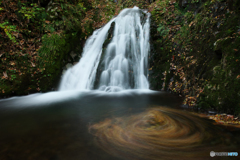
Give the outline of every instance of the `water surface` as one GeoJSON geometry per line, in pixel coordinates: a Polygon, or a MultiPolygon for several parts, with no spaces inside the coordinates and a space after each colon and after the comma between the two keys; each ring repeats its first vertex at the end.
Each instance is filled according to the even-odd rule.
{"type": "Polygon", "coordinates": [[[143,93],[136,90],[131,92],[107,93],[97,92],[75,92],[72,96],[70,91],[66,92],[54,92],[4,100],[0,101],[0,159],[3,160],[45,160],[75,160],[79,159],[88,160],[147,159],[174,159],[178,157],[205,159],[210,158],[209,153],[211,149],[215,151],[236,151],[239,146],[239,132],[229,132],[221,128],[214,126],[211,121],[197,118],[183,111],[173,110],[170,108],[178,108],[183,100],[173,95],[163,92],[147,92],[143,93]],[[169,111],[162,107],[159,112],[159,106],[168,107],[169,111]],[[165,128],[166,134],[159,135],[165,128]],[[170,152],[177,153],[171,156],[170,152]],[[159,153],[161,147],[165,148],[159,153]],[[174,143],[166,146],[171,141],[174,143]],[[152,136],[156,136],[153,142],[152,136]],[[102,124],[107,124],[102,128],[102,124]],[[193,134],[195,137],[190,138],[193,134]],[[153,146],[157,144],[159,147],[153,146]],[[186,145],[182,147],[178,145],[186,145]],[[135,154],[138,152],[142,154],[135,154]]]}

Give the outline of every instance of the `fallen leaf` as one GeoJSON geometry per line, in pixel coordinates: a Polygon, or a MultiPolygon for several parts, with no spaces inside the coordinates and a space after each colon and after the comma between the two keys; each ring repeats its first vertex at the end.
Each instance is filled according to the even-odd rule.
{"type": "Polygon", "coordinates": [[[15,33],[11,33],[17,38],[19,37],[19,33],[17,32],[13,32],[15,33]]]}
{"type": "Polygon", "coordinates": [[[14,66],[12,65],[15,65],[15,62],[11,61],[10,64],[10,65],[14,66]]]}
{"type": "Polygon", "coordinates": [[[35,65],[32,61],[31,63],[34,68],[35,66],[35,65]]]}
{"type": "Polygon", "coordinates": [[[191,27],[193,23],[193,20],[189,25],[189,27],[191,27]]]}
{"type": "Polygon", "coordinates": [[[4,77],[7,78],[8,78],[8,76],[6,72],[3,72],[4,77]]]}
{"type": "Polygon", "coordinates": [[[24,39],[20,41],[20,44],[23,45],[24,43],[24,39]]]}

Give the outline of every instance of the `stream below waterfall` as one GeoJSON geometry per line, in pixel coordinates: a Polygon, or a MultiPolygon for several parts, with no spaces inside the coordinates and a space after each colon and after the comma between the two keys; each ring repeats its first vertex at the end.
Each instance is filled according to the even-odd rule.
{"type": "MultiPolygon", "coordinates": [[[[7,160],[90,160],[145,159],[179,159],[212,159],[209,155],[210,151],[227,152],[238,152],[240,147],[239,130],[229,131],[221,127],[214,126],[212,121],[194,116],[186,111],[182,111],[178,109],[183,100],[179,97],[163,92],[141,92],[137,91],[112,93],[88,92],[75,92],[73,96],[67,92],[51,92],[44,94],[38,94],[22,97],[16,97],[0,101],[0,160],[7,160]]],[[[220,159],[233,159],[238,157],[217,157],[220,159]]]]}

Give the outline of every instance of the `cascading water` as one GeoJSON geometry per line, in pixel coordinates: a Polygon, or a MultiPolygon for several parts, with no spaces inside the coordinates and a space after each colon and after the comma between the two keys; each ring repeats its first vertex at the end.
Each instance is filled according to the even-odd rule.
{"type": "Polygon", "coordinates": [[[138,6],[130,9],[124,9],[117,17],[113,19],[103,27],[95,31],[91,37],[87,41],[83,51],[82,57],[77,65],[71,68],[64,74],[60,87],[60,91],[65,90],[93,90],[97,80],[97,87],[99,90],[111,92],[112,91],[116,91],[128,89],[149,89],[149,84],[147,79],[148,73],[148,56],[150,45],[149,46],[150,13],[139,9],[138,6]],[[112,23],[115,23],[112,39],[106,48],[105,52],[103,52],[103,44],[107,37],[112,23]],[[99,71],[100,77],[96,76],[99,71]],[[102,68],[98,67],[102,66],[102,68]]]}

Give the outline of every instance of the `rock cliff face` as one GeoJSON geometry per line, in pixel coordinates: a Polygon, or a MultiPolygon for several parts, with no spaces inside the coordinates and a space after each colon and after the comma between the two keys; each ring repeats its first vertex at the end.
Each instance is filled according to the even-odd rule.
{"type": "Polygon", "coordinates": [[[151,31],[152,55],[150,59],[150,68],[151,72],[150,76],[151,88],[167,90],[185,97],[184,103],[195,108],[203,110],[216,110],[220,112],[224,112],[240,114],[240,103],[239,99],[240,93],[240,62],[239,64],[240,52],[240,2],[236,1],[234,2],[230,0],[226,1],[222,0],[180,1],[156,1],[148,7],[152,14],[152,26],[151,31]]]}

